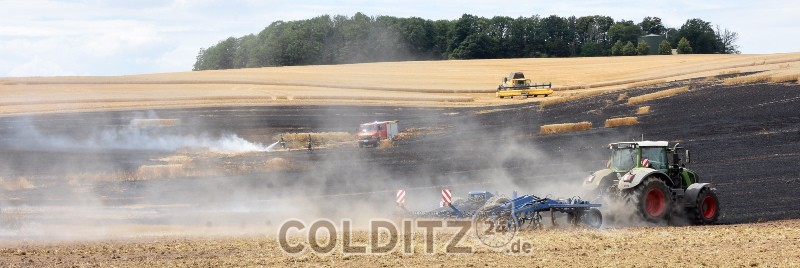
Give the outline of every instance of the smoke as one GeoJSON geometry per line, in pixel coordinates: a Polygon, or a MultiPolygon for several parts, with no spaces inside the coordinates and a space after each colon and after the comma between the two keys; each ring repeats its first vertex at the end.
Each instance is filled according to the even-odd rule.
{"type": "Polygon", "coordinates": [[[160,119],[152,111],[147,118],[136,117],[129,120],[127,124],[107,127],[99,131],[94,132],[87,137],[79,138],[63,135],[49,135],[41,133],[30,121],[23,121],[12,128],[16,130],[9,139],[15,141],[14,147],[29,149],[52,150],[133,150],[172,151],[183,148],[198,149],[206,149],[217,152],[266,152],[271,150],[275,144],[268,146],[255,142],[248,141],[233,133],[227,133],[215,136],[204,132],[193,134],[177,133],[171,128],[176,128],[180,121],[175,119],[160,119]]]}

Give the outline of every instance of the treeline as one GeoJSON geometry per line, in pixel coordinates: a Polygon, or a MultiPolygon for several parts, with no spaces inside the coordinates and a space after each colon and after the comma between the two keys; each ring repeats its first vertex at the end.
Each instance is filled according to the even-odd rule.
{"type": "Polygon", "coordinates": [[[420,60],[596,56],[646,54],[646,44],[638,44],[638,37],[653,34],[666,35],[666,40],[660,44],[660,51],[665,54],[673,48],[678,48],[681,53],[738,53],[736,42],[737,34],[700,19],[691,19],[678,28],[667,28],[658,17],[647,17],[638,23],[626,20],[616,21],[608,16],[561,17],[554,15],[547,17],[536,16],[515,18],[500,16],[485,18],[466,14],[456,20],[428,20],[416,17],[400,18],[389,16],[370,17],[360,12],[351,17],[341,15],[333,16],[325,15],[306,20],[273,23],[256,35],[252,34],[237,38],[231,37],[199,52],[193,70],[227,69],[251,67],[330,64],[362,63],[367,62],[420,60]]]}

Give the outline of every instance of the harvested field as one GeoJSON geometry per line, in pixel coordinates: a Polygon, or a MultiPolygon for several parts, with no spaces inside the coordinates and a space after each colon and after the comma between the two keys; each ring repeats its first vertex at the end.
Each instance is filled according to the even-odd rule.
{"type": "Polygon", "coordinates": [[[561,97],[556,97],[544,100],[539,103],[542,108],[548,106],[576,100],[590,97],[608,93],[608,92],[601,90],[589,90],[591,91],[586,91],[565,96],[561,97]]]}
{"type": "Polygon", "coordinates": [[[741,73],[741,71],[739,70],[726,70],[728,71],[723,71],[718,74],[719,76],[732,75],[741,73]]]}
{"type": "Polygon", "coordinates": [[[574,123],[563,123],[559,124],[541,125],[539,133],[542,134],[549,134],[564,133],[588,130],[592,128],[592,123],[587,121],[582,122],[574,123]]]}
{"type": "MultiPolygon", "coordinates": [[[[674,55],[643,57],[602,57],[559,59],[555,58],[484,60],[373,63],[330,66],[301,66],[121,76],[115,77],[50,77],[6,78],[0,86],[0,114],[42,113],[72,111],[111,110],[136,110],[146,108],[212,107],[262,105],[353,104],[449,107],[465,107],[503,105],[510,101],[496,99],[493,94],[501,78],[511,70],[536,74],[535,80],[550,81],[558,92],[582,91],[588,89],[622,89],[664,81],[710,76],[734,68],[743,72],[775,70],[792,63],[800,62],[800,53],[765,55],[674,55]]],[[[531,98],[523,102],[536,102],[550,98],[531,98]]]]}
{"type": "Polygon", "coordinates": [[[632,105],[657,99],[665,98],[673,96],[677,94],[683,93],[688,91],[690,89],[687,87],[678,87],[680,88],[675,88],[656,92],[638,96],[629,98],[627,104],[632,105]]]}
{"type": "MultiPolygon", "coordinates": [[[[210,239],[206,238],[143,238],[127,241],[57,243],[53,245],[32,244],[20,246],[0,246],[0,265],[7,267],[27,266],[32,265],[41,267],[98,264],[105,266],[145,267],[188,266],[217,267],[222,266],[356,266],[360,267],[383,266],[420,266],[453,262],[482,265],[523,267],[527,266],[560,267],[608,267],[649,265],[658,266],[691,266],[695,265],[737,267],[788,267],[800,265],[800,220],[767,223],[713,226],[629,228],[598,230],[554,230],[521,232],[518,236],[519,241],[532,243],[531,253],[523,254],[497,252],[481,245],[474,236],[467,236],[458,246],[475,248],[475,254],[445,255],[443,248],[453,235],[442,234],[434,240],[435,254],[420,256],[405,256],[399,252],[383,255],[344,255],[340,245],[329,255],[308,253],[298,256],[290,256],[283,253],[274,236],[239,237],[210,239]],[[674,248],[690,248],[694,251],[708,253],[674,257],[674,248]],[[637,249],[637,254],[630,255],[631,248],[637,249]]],[[[364,246],[369,244],[369,233],[359,232],[353,235],[352,246],[364,246]]],[[[418,234],[412,245],[416,252],[424,252],[423,234],[418,234]]]]}
{"type": "MultiPolygon", "coordinates": [[[[313,147],[338,145],[342,143],[351,143],[356,141],[355,134],[346,132],[321,132],[319,133],[288,133],[282,134],[286,145],[287,149],[305,149],[310,138],[313,147]]],[[[274,140],[280,140],[281,135],[274,136],[274,140]]]]}
{"type": "Polygon", "coordinates": [[[0,189],[7,191],[14,191],[26,189],[32,189],[36,187],[25,177],[8,178],[0,177],[0,189]]]}
{"type": "Polygon", "coordinates": [[[267,159],[263,171],[267,172],[284,171],[295,171],[300,169],[297,164],[283,158],[279,157],[275,157],[267,159]]]}
{"type": "MultiPolygon", "coordinates": [[[[445,133],[449,127],[427,127],[425,128],[410,128],[400,131],[396,137],[398,141],[418,139],[424,137],[434,135],[440,135],[445,133]]],[[[489,111],[482,110],[477,112],[477,114],[489,113],[489,111]]]]}
{"type": "Polygon", "coordinates": [[[627,88],[632,88],[649,86],[661,84],[666,83],[667,81],[663,79],[659,79],[659,80],[646,81],[642,82],[634,83],[628,85],[627,88]]]}
{"type": "Polygon", "coordinates": [[[180,120],[176,119],[134,119],[130,121],[130,126],[135,127],[171,127],[180,124],[180,120]]]}
{"type": "Polygon", "coordinates": [[[378,149],[389,149],[394,147],[394,143],[392,141],[388,140],[381,140],[379,144],[378,145],[378,149]]]}
{"type": "Polygon", "coordinates": [[[606,120],[604,126],[607,128],[613,127],[630,125],[634,125],[639,123],[637,117],[623,117],[619,118],[611,118],[606,120]]]}
{"type": "Polygon", "coordinates": [[[169,178],[181,177],[186,176],[186,173],[183,164],[166,164],[162,165],[143,165],[138,168],[135,173],[135,179],[146,179],[169,178]]]}
{"type": "MultiPolygon", "coordinates": [[[[0,266],[260,266],[426,266],[450,263],[480,266],[796,266],[799,257],[800,181],[795,163],[800,162],[800,118],[796,109],[800,96],[800,86],[795,83],[769,83],[728,86],[721,83],[657,78],[671,82],[639,88],[579,89],[556,92],[562,99],[586,93],[583,97],[544,106],[534,102],[484,102],[492,93],[469,93],[475,106],[505,104],[499,107],[415,107],[421,104],[357,103],[347,105],[283,99],[269,105],[258,102],[246,107],[236,100],[228,107],[176,101],[191,108],[128,111],[48,114],[0,117],[0,174],[6,183],[22,178],[35,187],[13,187],[14,191],[0,191],[0,266]],[[533,243],[532,255],[516,256],[481,248],[474,254],[458,255],[437,254],[344,256],[340,254],[287,256],[278,249],[274,229],[289,218],[363,221],[373,218],[391,218],[396,209],[395,194],[399,188],[407,189],[407,208],[422,211],[438,208],[442,188],[452,189],[455,198],[477,190],[571,198],[588,172],[603,168],[608,158],[607,143],[641,138],[677,142],[693,151],[690,167],[719,190],[721,212],[720,225],[669,227],[633,223],[628,227],[608,227],[598,230],[564,228],[520,233],[519,240],[533,243]],[[266,151],[253,143],[271,144],[280,133],[348,133],[361,123],[376,120],[399,120],[403,137],[391,149],[359,148],[354,144],[319,149],[266,151]],[[169,135],[201,141],[202,148],[116,147],[90,147],[101,140],[121,142],[144,139],[154,143],[169,135]],[[166,128],[135,128],[133,137],[119,130],[130,130],[131,120],[148,114],[181,122],[166,128]],[[692,89],[667,98],[653,97],[642,108],[625,104],[631,99],[693,84],[692,89]],[[529,135],[563,122],[589,123],[589,130],[542,135],[529,135]],[[612,119],[628,117],[646,107],[648,112],[637,117],[638,124],[622,127],[592,128],[612,119]],[[218,152],[202,147],[222,142],[253,149],[218,152]],[[674,257],[674,247],[690,248],[706,254],[674,257]],[[118,179],[114,176],[133,178],[139,170],[159,179],[118,179]],[[154,138],[137,134],[164,131],[154,138]],[[247,139],[222,139],[232,133],[247,139]]],[[[794,74],[795,69],[779,58],[760,60],[742,54],[714,64],[729,66],[746,63],[749,67],[734,67],[746,73],[776,65],[771,77],[794,74]]],[[[61,84],[22,84],[15,79],[12,86],[65,86],[61,84]]],[[[254,73],[241,81],[260,75],[266,70],[235,70],[254,73]]],[[[357,243],[368,241],[361,231],[354,236],[357,243]]],[[[363,89],[380,95],[390,91],[363,89]]],[[[45,111],[58,101],[38,107],[45,111]]],[[[502,59],[495,68],[507,68],[502,59]]],[[[478,244],[470,235],[467,245],[478,244]]],[[[140,108],[154,107],[146,100],[140,108]]],[[[698,77],[716,74],[719,68],[698,77]]],[[[410,92],[414,94],[463,94],[410,92]]],[[[691,60],[680,66],[698,63],[691,60]]],[[[437,241],[448,240],[444,234],[437,241]]]]}

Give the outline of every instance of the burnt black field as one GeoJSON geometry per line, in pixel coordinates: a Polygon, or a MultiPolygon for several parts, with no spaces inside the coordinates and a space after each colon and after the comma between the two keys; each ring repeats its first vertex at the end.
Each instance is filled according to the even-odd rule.
{"type": "MultiPolygon", "coordinates": [[[[692,163],[686,166],[698,172],[702,180],[716,185],[722,208],[721,223],[741,223],[800,218],[800,125],[800,86],[796,84],[758,84],[731,86],[695,81],[682,81],[660,86],[626,91],[628,96],[635,96],[681,85],[690,85],[690,91],[674,96],[630,106],[616,92],[540,108],[537,103],[517,104],[512,99],[507,106],[484,108],[420,108],[398,107],[309,106],[226,107],[152,111],[161,118],[179,118],[183,124],[169,131],[182,135],[234,133],[249,140],[269,144],[273,134],[288,132],[354,131],[359,123],[376,120],[400,120],[400,130],[412,128],[438,129],[442,131],[398,142],[395,147],[386,150],[350,146],[304,151],[278,152],[242,157],[244,162],[276,156],[314,167],[302,172],[273,172],[221,177],[200,177],[134,181],[104,181],[90,185],[90,193],[101,197],[105,205],[115,205],[191,203],[203,208],[235,203],[276,200],[303,193],[310,198],[333,199],[356,202],[377,202],[385,197],[390,204],[396,189],[427,189],[433,192],[445,185],[457,193],[483,189],[547,195],[553,184],[575,185],[590,172],[604,167],[608,152],[605,145],[612,142],[644,139],[677,142],[692,152],[692,163]],[[593,129],[574,133],[538,135],[540,125],[592,121],[593,129]],[[651,113],[638,116],[640,124],[611,128],[602,127],[606,118],[634,116],[637,108],[645,105],[651,106],[651,113]]],[[[140,148],[107,149],[66,147],[57,150],[19,133],[21,128],[35,128],[40,135],[84,139],[103,129],[127,124],[133,112],[78,113],[6,117],[0,118],[0,175],[7,178],[20,176],[47,178],[34,181],[36,188],[2,192],[0,199],[8,206],[68,205],[88,193],[72,191],[63,174],[130,170],[173,152],[140,148]]],[[[579,194],[579,189],[560,189],[564,191],[579,194]]],[[[333,206],[320,201],[319,207],[333,206]]]]}

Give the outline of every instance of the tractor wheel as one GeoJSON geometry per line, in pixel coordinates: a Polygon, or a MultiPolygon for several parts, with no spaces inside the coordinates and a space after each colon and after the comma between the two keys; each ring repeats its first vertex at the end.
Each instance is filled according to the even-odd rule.
{"type": "Polygon", "coordinates": [[[641,216],[646,220],[652,222],[664,222],[667,218],[672,210],[672,206],[671,195],[669,189],[663,181],[656,177],[649,177],[644,179],[641,183],[630,191],[627,196],[628,201],[632,203],[636,208],[641,216]]]}
{"type": "Polygon", "coordinates": [[[594,208],[588,210],[581,213],[580,218],[580,223],[587,227],[594,228],[596,229],[601,227],[603,221],[602,214],[598,209],[594,208]]]}
{"type": "Polygon", "coordinates": [[[696,205],[689,214],[694,223],[703,225],[707,224],[711,224],[715,223],[718,219],[720,210],[718,199],[716,193],[708,188],[704,188],[699,192],[697,199],[697,203],[696,205]]]}

